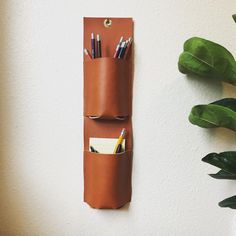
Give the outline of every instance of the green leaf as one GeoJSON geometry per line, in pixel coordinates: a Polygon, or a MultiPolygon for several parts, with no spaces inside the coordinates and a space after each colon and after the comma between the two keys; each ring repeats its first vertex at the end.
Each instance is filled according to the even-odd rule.
{"type": "Polygon", "coordinates": [[[197,125],[203,128],[210,128],[223,127],[236,131],[236,99],[232,98],[226,98],[206,105],[197,105],[193,107],[189,116],[189,120],[192,124],[197,125]]]}
{"type": "Polygon", "coordinates": [[[209,174],[210,176],[216,179],[223,179],[236,180],[236,174],[233,174],[223,170],[221,170],[215,174],[209,174]]]}
{"type": "Polygon", "coordinates": [[[236,196],[232,196],[232,197],[227,198],[224,200],[220,202],[219,201],[219,206],[222,207],[227,207],[232,209],[236,209],[236,196]]]}
{"type": "Polygon", "coordinates": [[[232,17],[236,23],[236,14],[233,14],[232,17]]]}
{"type": "Polygon", "coordinates": [[[202,161],[210,164],[220,168],[221,169],[232,174],[236,174],[236,151],[226,151],[228,152],[223,152],[218,154],[216,153],[211,153],[207,155],[203,158],[202,157],[202,161]]]}
{"type": "Polygon", "coordinates": [[[191,74],[209,78],[219,79],[226,82],[236,85],[236,63],[231,53],[225,48],[218,44],[208,40],[202,38],[194,37],[187,40],[184,44],[184,52],[180,55],[179,59],[178,64],[179,71],[185,74],[191,74]]]}

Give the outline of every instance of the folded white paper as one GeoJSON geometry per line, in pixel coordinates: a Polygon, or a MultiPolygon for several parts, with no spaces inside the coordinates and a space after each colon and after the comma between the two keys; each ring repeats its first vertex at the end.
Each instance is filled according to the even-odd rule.
{"type": "MultiPolygon", "coordinates": [[[[89,142],[89,146],[91,146],[100,153],[107,154],[112,154],[116,145],[118,138],[98,138],[90,137],[89,142]]],[[[125,140],[124,138],[122,145],[122,149],[125,150],[125,140]]]]}

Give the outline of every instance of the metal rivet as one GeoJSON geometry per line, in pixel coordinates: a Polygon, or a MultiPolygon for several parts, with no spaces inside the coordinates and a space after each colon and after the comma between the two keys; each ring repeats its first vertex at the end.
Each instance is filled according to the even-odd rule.
{"type": "Polygon", "coordinates": [[[107,18],[107,19],[104,20],[104,25],[106,28],[111,27],[112,23],[112,20],[107,18]]]}

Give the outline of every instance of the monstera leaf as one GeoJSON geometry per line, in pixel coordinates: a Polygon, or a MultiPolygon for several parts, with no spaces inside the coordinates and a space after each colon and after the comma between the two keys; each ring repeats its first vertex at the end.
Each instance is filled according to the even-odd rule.
{"type": "Polygon", "coordinates": [[[219,201],[219,206],[222,207],[227,207],[232,209],[236,209],[236,196],[232,196],[232,197],[226,199],[220,202],[219,201]]]}
{"type": "Polygon", "coordinates": [[[193,107],[189,116],[189,120],[192,124],[197,125],[204,128],[210,128],[223,127],[236,131],[236,99],[232,98],[226,98],[206,105],[197,105],[193,107]]]}
{"type": "Polygon", "coordinates": [[[201,76],[201,77],[217,79],[236,85],[236,63],[231,53],[225,48],[220,45],[208,40],[202,38],[194,37],[187,40],[184,44],[184,52],[180,55],[178,63],[179,71],[185,74],[191,74],[201,76]]]}

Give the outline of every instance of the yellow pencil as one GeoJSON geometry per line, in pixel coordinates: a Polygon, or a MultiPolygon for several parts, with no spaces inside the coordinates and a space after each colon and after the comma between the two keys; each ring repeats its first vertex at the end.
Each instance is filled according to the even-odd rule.
{"type": "Polygon", "coordinates": [[[123,128],[120,135],[118,139],[115,147],[114,150],[113,154],[116,154],[117,152],[117,148],[118,150],[119,145],[121,145],[126,135],[126,133],[127,133],[125,128],[123,128]]]}

